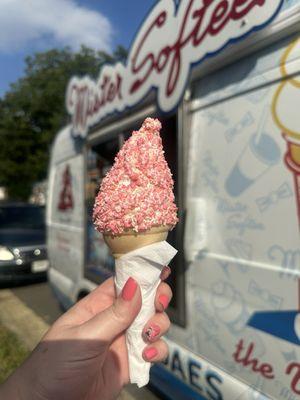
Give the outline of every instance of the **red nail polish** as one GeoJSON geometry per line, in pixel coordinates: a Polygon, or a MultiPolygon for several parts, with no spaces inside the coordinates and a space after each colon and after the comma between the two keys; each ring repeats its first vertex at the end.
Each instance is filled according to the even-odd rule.
{"type": "Polygon", "coordinates": [[[158,299],[159,303],[163,306],[163,309],[166,309],[167,308],[169,303],[169,299],[168,296],[164,295],[163,293],[162,295],[160,295],[158,299]]]}
{"type": "Polygon", "coordinates": [[[147,360],[151,360],[152,359],[156,356],[157,356],[158,352],[156,348],[152,347],[148,348],[144,350],[144,355],[147,360]]]}
{"type": "Polygon", "coordinates": [[[137,287],[137,283],[134,279],[130,277],[125,284],[122,290],[122,294],[121,295],[123,300],[128,301],[132,300],[133,296],[134,297],[137,287]]]}
{"type": "Polygon", "coordinates": [[[144,334],[146,340],[151,341],[155,339],[160,333],[160,327],[158,325],[152,324],[154,325],[149,326],[146,330],[144,334]]]}

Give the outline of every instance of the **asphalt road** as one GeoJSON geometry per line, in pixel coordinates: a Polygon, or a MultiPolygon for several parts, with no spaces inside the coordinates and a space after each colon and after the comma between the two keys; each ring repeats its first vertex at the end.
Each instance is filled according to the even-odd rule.
{"type": "Polygon", "coordinates": [[[63,312],[59,305],[59,304],[52,292],[51,288],[47,282],[38,283],[12,288],[11,289],[14,294],[48,324],[52,324],[63,312]]]}
{"type": "MultiPolygon", "coordinates": [[[[42,319],[48,324],[52,324],[63,312],[49,285],[46,281],[42,283],[36,283],[24,286],[15,287],[10,289],[13,293],[16,296],[28,307],[32,310],[42,319]]],[[[137,400],[142,398],[144,400],[159,400],[159,398],[146,388],[138,389],[136,385],[129,385],[126,389],[126,393],[122,393],[119,400],[137,400]]]]}

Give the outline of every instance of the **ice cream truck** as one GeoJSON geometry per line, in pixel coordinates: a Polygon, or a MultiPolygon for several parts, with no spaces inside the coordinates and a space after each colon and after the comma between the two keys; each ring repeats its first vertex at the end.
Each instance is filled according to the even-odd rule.
{"type": "Polygon", "coordinates": [[[157,2],[141,24],[129,52],[127,63],[103,66],[96,81],[88,77],[71,77],[66,93],[66,106],[71,122],[59,132],[53,145],[49,173],[49,192],[47,208],[48,246],[50,264],[49,277],[51,285],[60,301],[66,308],[84,296],[114,272],[114,262],[101,236],[93,227],[92,214],[94,199],[102,179],[111,166],[118,151],[133,130],[137,130],[146,116],[159,117],[163,127],[161,133],[166,157],[175,181],[175,193],[180,222],[167,239],[179,251],[171,264],[172,272],[169,282],[174,292],[169,314],[173,324],[167,336],[170,353],[165,363],[152,368],[151,383],[166,399],[253,400],[272,399],[295,400],[300,398],[300,246],[299,237],[300,215],[300,0],[233,0],[183,1],[162,0],[157,2]]]}

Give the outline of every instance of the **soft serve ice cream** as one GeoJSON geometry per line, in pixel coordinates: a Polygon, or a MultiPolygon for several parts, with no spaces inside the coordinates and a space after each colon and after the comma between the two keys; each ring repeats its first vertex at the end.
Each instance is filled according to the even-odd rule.
{"type": "Polygon", "coordinates": [[[103,180],[95,202],[93,216],[96,229],[103,233],[104,238],[115,258],[115,283],[118,294],[129,277],[134,278],[140,285],[142,297],[142,309],[133,323],[126,333],[126,341],[128,350],[130,381],[141,387],[148,383],[150,364],[142,359],[142,352],[145,345],[142,336],[142,330],[145,324],[155,312],[154,305],[155,294],[160,281],[160,274],[163,267],[168,264],[176,254],[176,250],[165,241],[168,233],[177,223],[177,208],[174,201],[173,187],[174,183],[169,168],[165,159],[160,134],[161,124],[157,119],[147,118],[142,125],[139,131],[134,131],[129,139],[125,143],[115,159],[114,165],[103,180]]]}
{"type": "Polygon", "coordinates": [[[134,131],[131,136],[125,143],[115,159],[115,163],[102,182],[99,193],[96,199],[94,209],[94,221],[97,228],[100,232],[118,235],[129,229],[139,233],[156,226],[163,226],[174,227],[177,222],[177,208],[174,202],[173,185],[172,175],[165,159],[160,134],[161,124],[158,119],[147,118],[138,132],[134,131]]]}

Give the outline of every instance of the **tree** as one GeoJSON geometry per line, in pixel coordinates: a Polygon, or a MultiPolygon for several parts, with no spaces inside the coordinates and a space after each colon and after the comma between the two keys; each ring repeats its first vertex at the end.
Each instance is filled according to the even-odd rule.
{"type": "Polygon", "coordinates": [[[106,62],[112,63],[119,59],[124,62],[128,53],[122,46],[118,46],[112,55],[82,46],[79,52],[72,52],[70,48],[54,49],[27,57],[25,61],[25,72],[24,76],[11,85],[10,89],[0,101],[0,186],[5,186],[11,198],[26,200],[30,194],[33,183],[46,178],[49,158],[49,149],[55,135],[60,128],[67,123],[68,117],[65,108],[65,91],[69,80],[72,75],[82,76],[87,74],[96,79],[102,66],[106,62]]]}

